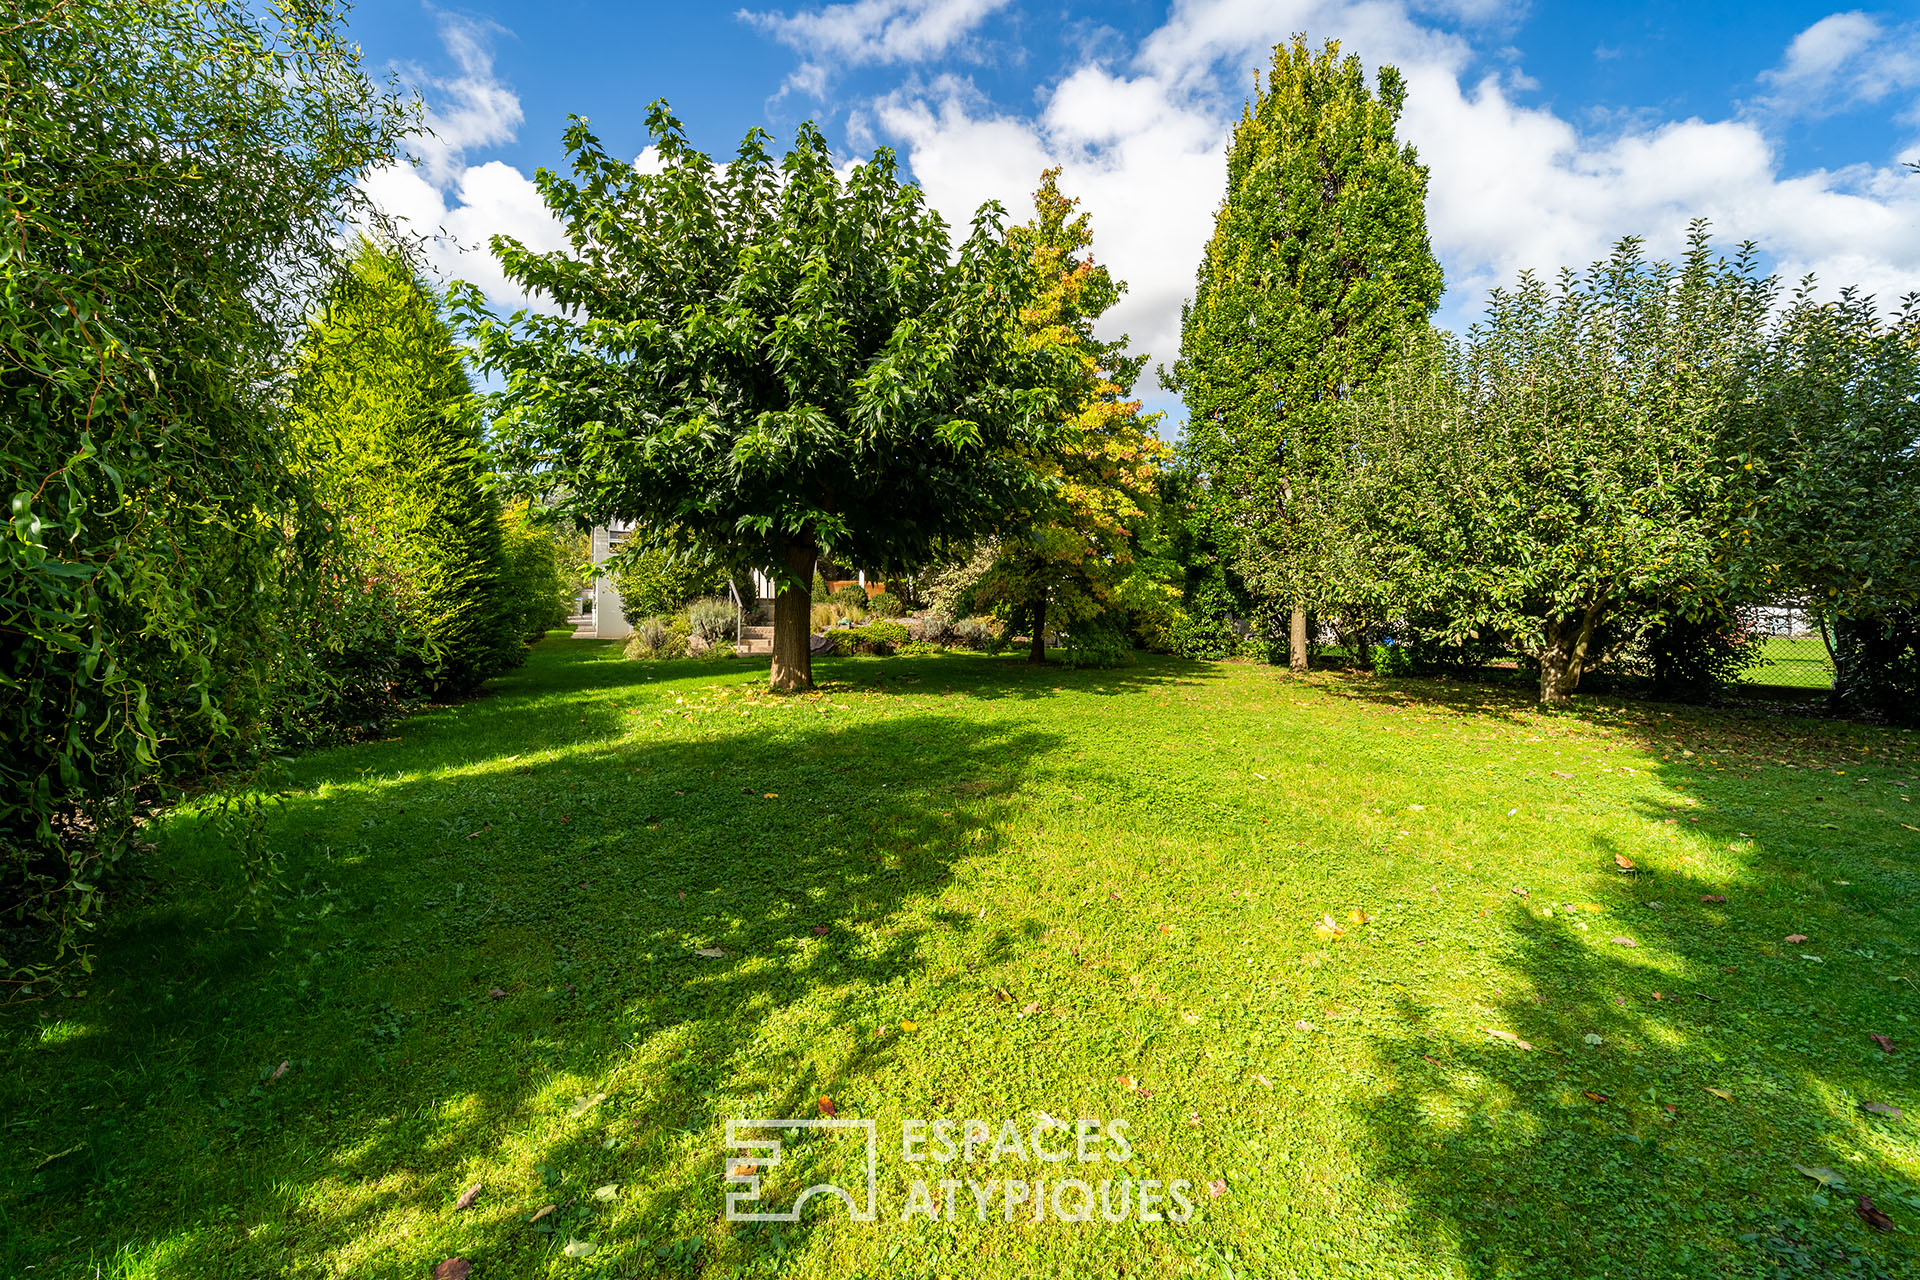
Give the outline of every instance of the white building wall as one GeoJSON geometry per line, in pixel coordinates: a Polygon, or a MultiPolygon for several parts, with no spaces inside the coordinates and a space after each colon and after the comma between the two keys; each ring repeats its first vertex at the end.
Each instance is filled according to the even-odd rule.
{"type": "MultiPolygon", "coordinates": [[[[606,639],[624,639],[633,631],[623,615],[621,598],[612,576],[596,575],[593,584],[593,624],[595,637],[606,639]]],[[[613,550],[629,531],[631,527],[596,526],[592,532],[592,560],[597,565],[608,559],[613,550]]]]}

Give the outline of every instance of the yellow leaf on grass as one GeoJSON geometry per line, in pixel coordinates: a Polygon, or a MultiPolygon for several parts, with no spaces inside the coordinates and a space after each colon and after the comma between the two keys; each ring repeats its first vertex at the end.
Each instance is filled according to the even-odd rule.
{"type": "Polygon", "coordinates": [[[1724,1100],[1733,1101],[1733,1096],[1730,1091],[1709,1086],[1705,1086],[1705,1091],[1724,1100]]]}

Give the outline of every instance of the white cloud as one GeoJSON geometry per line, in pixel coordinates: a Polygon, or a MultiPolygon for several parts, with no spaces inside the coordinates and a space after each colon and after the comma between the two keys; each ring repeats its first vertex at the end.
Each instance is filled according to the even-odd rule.
{"type": "MultiPolygon", "coordinates": [[[[1820,116],[1855,106],[1880,103],[1890,97],[1920,90],[1920,21],[1892,27],[1861,11],[1832,14],[1802,31],[1789,46],[1780,65],[1764,73],[1760,79],[1774,90],[1764,105],[1783,115],[1820,116]]],[[[1912,105],[1904,118],[1920,124],[1920,116],[1912,105]]]]}
{"type": "MultiPolygon", "coordinates": [[[[1850,283],[1875,293],[1887,307],[1920,284],[1920,179],[1894,164],[1785,174],[1777,145],[1759,119],[1618,120],[1603,134],[1588,133],[1553,111],[1514,100],[1527,82],[1515,68],[1483,73],[1469,34],[1432,29],[1402,0],[1181,0],[1123,68],[1087,61],[1044,91],[1031,114],[996,109],[962,77],[917,80],[856,111],[854,124],[878,141],[896,141],[936,207],[960,227],[983,199],[997,199],[1022,218],[1042,167],[1063,165],[1062,187],[1092,211],[1097,253],[1132,289],[1104,326],[1109,335],[1128,330],[1137,347],[1168,363],[1177,354],[1180,302],[1188,296],[1224,185],[1224,148],[1255,71],[1294,30],[1336,36],[1371,63],[1392,62],[1406,74],[1411,95],[1400,128],[1430,168],[1429,232],[1450,281],[1440,320],[1460,328],[1477,317],[1487,290],[1527,269],[1546,274],[1599,259],[1621,235],[1643,234],[1657,254],[1679,250],[1690,218],[1708,217],[1723,248],[1754,239],[1788,278],[1816,271],[1829,292],[1850,283]]],[[[1825,53],[1803,36],[1783,65],[1822,68],[1853,94],[1898,79],[1884,67],[1867,77],[1859,42],[1836,41],[1825,53]]],[[[1474,3],[1455,12],[1490,22],[1515,11],[1474,3]]]]}
{"type": "Polygon", "coordinates": [[[423,240],[428,267],[443,283],[458,279],[474,282],[496,303],[509,308],[529,305],[532,300],[507,278],[489,246],[492,235],[507,234],[534,251],[551,252],[567,247],[564,232],[546,208],[532,182],[517,169],[498,160],[462,169],[451,190],[442,191],[409,166],[389,166],[368,175],[363,186],[378,208],[423,240]]]}
{"type": "Polygon", "coordinates": [[[989,17],[1006,6],[1009,0],[855,0],[795,13],[740,10],[736,16],[797,51],[804,61],[788,78],[783,89],[819,97],[825,93],[832,67],[921,62],[946,54],[962,44],[989,17]]]}
{"type": "Polygon", "coordinates": [[[490,22],[445,13],[438,15],[442,43],[458,68],[457,76],[433,77],[416,67],[407,67],[408,76],[429,99],[425,133],[413,139],[409,149],[422,163],[432,181],[443,186],[456,181],[467,149],[512,142],[524,117],[518,96],[494,75],[491,39],[505,30],[490,22]]]}
{"type": "Polygon", "coordinates": [[[530,304],[528,296],[508,280],[489,247],[493,234],[508,234],[537,252],[563,249],[566,237],[527,176],[499,160],[471,166],[465,162],[466,150],[512,142],[523,117],[518,95],[494,74],[491,39],[500,27],[445,13],[440,18],[441,39],[459,74],[442,78],[411,67],[405,70],[427,100],[426,126],[432,132],[409,140],[408,151],[420,164],[395,163],[370,172],[360,184],[377,209],[422,244],[428,268],[443,283],[462,278],[478,285],[496,304],[511,308],[530,304]]]}

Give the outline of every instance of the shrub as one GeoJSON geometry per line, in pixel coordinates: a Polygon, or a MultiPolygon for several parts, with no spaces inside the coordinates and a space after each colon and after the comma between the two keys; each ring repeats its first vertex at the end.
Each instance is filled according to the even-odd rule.
{"type": "Polygon", "coordinates": [[[837,655],[844,656],[855,654],[885,656],[894,652],[897,647],[908,642],[909,634],[904,624],[888,620],[878,620],[863,626],[836,630],[831,633],[837,655]]]}
{"type": "Polygon", "coordinates": [[[955,621],[952,616],[942,612],[930,610],[910,620],[907,624],[910,634],[915,641],[937,646],[952,644],[956,639],[955,621]]]}
{"type": "Polygon", "coordinates": [[[0,465],[12,505],[0,579],[0,907],[11,927],[47,927],[30,952],[0,938],[0,973],[68,959],[113,889],[110,877],[140,818],[179,776],[250,758],[264,745],[282,691],[307,680],[302,632],[327,531],[290,459],[279,390],[299,318],[336,258],[338,229],[366,205],[358,181],[409,129],[408,113],[363,75],[334,5],[262,6],[228,0],[93,0],[85,4],[9,4],[0,41],[8,215],[0,320],[0,465]]]}
{"type": "Polygon", "coordinates": [[[1165,627],[1164,634],[1169,653],[1192,659],[1221,659],[1235,654],[1240,648],[1240,639],[1227,616],[1196,616],[1182,609],[1176,611],[1165,627]]]}
{"type": "Polygon", "coordinates": [[[939,644],[916,640],[911,640],[899,646],[896,651],[897,656],[931,656],[940,654],[944,651],[939,644]]]}
{"type": "Polygon", "coordinates": [[[1054,652],[1054,656],[1064,665],[1075,668],[1114,668],[1132,665],[1135,660],[1131,641],[1115,626],[1103,618],[1077,624],[1066,634],[1066,643],[1054,652]]]}
{"type": "Polygon", "coordinates": [[[810,610],[810,623],[812,632],[823,634],[831,629],[836,619],[835,611],[832,605],[825,603],[814,603],[810,610]]]}
{"type": "Polygon", "coordinates": [[[636,625],[624,649],[624,656],[629,659],[650,660],[683,658],[687,656],[688,630],[684,616],[672,619],[655,616],[641,619],[636,625]]]}
{"type": "Polygon", "coordinates": [[[696,597],[717,594],[725,585],[725,575],[715,562],[698,557],[688,558],[661,548],[648,548],[640,552],[615,574],[615,584],[620,596],[622,613],[630,624],[637,626],[645,617],[677,613],[696,597]]]}
{"type": "Polygon", "coordinates": [[[736,637],[737,614],[732,602],[716,597],[707,597],[692,602],[688,607],[689,635],[710,646],[722,640],[736,637]]]}
{"type": "Polygon", "coordinates": [[[1877,712],[1898,725],[1920,725],[1920,611],[1903,610],[1876,617],[1841,619],[1836,625],[1836,656],[1838,660],[1834,686],[1834,700],[1852,711],[1877,712]]]}
{"type": "Polygon", "coordinates": [[[501,523],[505,568],[503,594],[514,632],[528,641],[539,640],[547,630],[565,626],[572,592],[562,566],[563,546],[550,530],[534,523],[528,503],[520,502],[503,513],[501,523]]]}
{"type": "MultiPolygon", "coordinates": [[[[1654,624],[1622,653],[1617,666],[1628,673],[1648,678],[1656,696],[1683,701],[1700,701],[1710,699],[1738,681],[1742,674],[1761,659],[1763,643],[1732,608],[1724,608],[1699,621],[1675,614],[1654,624]]],[[[1630,619],[1625,606],[1619,612],[1622,623],[1630,619]]]]}
{"type": "Polygon", "coordinates": [[[866,604],[870,612],[881,618],[898,618],[905,614],[906,606],[900,597],[887,591],[882,591],[872,596],[866,604]]]}
{"type": "Polygon", "coordinates": [[[952,628],[957,641],[971,649],[985,651],[993,648],[1001,635],[1001,626],[996,620],[985,617],[972,617],[958,620],[952,628]]]}
{"type": "Polygon", "coordinates": [[[811,599],[815,604],[826,602],[830,595],[830,587],[822,574],[816,572],[813,577],[810,592],[811,599]]]}
{"type": "Polygon", "coordinates": [[[868,607],[868,595],[864,587],[856,582],[851,582],[843,585],[832,593],[830,601],[850,614],[856,610],[865,611],[868,607]]]}

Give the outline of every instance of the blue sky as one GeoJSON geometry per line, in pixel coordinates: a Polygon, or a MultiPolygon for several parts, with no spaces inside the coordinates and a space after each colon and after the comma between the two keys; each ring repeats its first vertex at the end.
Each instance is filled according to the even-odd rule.
{"type": "MultiPolygon", "coordinates": [[[[480,246],[496,230],[547,248],[558,243],[529,180],[536,167],[564,162],[559,137],[568,113],[587,115],[612,150],[642,157],[646,104],[665,96],[701,147],[725,155],[756,124],[783,138],[810,117],[849,158],[891,145],[949,219],[962,224],[980,200],[998,198],[1019,216],[1042,167],[1057,163],[1093,215],[1097,252],[1132,288],[1110,325],[1163,362],[1176,355],[1179,313],[1222,191],[1226,134],[1269,48],[1294,31],[1337,38],[1371,65],[1390,61],[1407,73],[1412,93],[1402,128],[1433,170],[1428,225],[1450,285],[1439,320],[1464,328],[1490,288],[1519,272],[1585,264],[1621,234],[1644,234],[1661,252],[1676,247],[1691,216],[1710,216],[1725,243],[1751,237],[1784,275],[1816,271],[1826,285],[1857,284],[1889,302],[1920,287],[1920,179],[1899,162],[1920,156],[1920,6],[1853,9],[1797,4],[1509,4],[1494,0],[1196,0],[1091,4],[1033,0],[871,0],[795,6],[482,1],[458,7],[387,0],[360,4],[349,24],[373,68],[392,70],[427,102],[438,137],[417,143],[420,166],[373,175],[367,185],[379,203],[435,236],[435,269],[478,281],[507,306],[519,300],[480,246]]],[[[1149,385],[1141,391],[1178,421],[1178,405],[1149,385]]]]}

